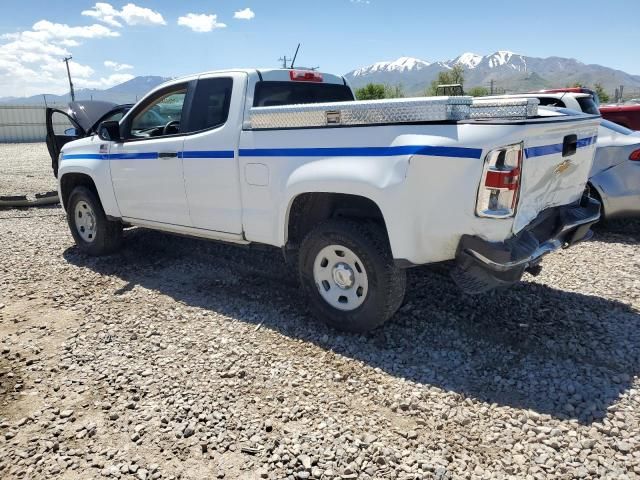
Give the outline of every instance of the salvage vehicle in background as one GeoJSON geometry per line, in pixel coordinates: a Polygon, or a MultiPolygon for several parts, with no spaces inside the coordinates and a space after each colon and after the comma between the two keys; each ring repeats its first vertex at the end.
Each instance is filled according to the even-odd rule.
{"type": "Polygon", "coordinates": [[[380,326],[400,307],[406,289],[406,267],[455,260],[452,277],[465,292],[478,293],[518,282],[526,270],[536,273],[543,255],[588,238],[591,225],[599,219],[600,203],[583,193],[592,164],[599,118],[589,115],[540,117],[536,99],[473,101],[471,97],[444,97],[357,101],[343,77],[313,71],[245,69],[205,73],[171,81],[154,89],[119,120],[102,122],[97,134],[65,144],[60,151],[59,191],[72,235],[81,251],[91,255],[111,254],[121,246],[123,226],[136,226],[241,244],[260,243],[281,247],[294,275],[296,271],[314,314],[338,329],[361,332],[380,326]],[[161,116],[152,127],[147,122],[150,110],[161,116]],[[168,112],[167,106],[181,106],[179,118],[168,112]]]}
{"type": "Polygon", "coordinates": [[[600,115],[600,111],[597,102],[590,93],[580,92],[569,92],[544,91],[540,92],[481,97],[487,99],[519,99],[526,98],[539,99],[539,106],[547,106],[559,108],[566,108],[593,115],[600,115]]]}
{"type": "Polygon", "coordinates": [[[628,129],[639,131],[640,129],[640,105],[636,104],[629,104],[627,105],[605,105],[600,107],[600,110],[602,117],[623,126],[628,129]]]}
{"type": "MultiPolygon", "coordinates": [[[[596,146],[596,152],[588,183],[591,194],[599,200],[602,204],[601,216],[607,220],[626,218],[640,217],[640,132],[630,130],[608,120],[601,119],[596,146]]],[[[562,108],[545,108],[540,109],[540,115],[576,115],[576,111],[562,108]]]]}

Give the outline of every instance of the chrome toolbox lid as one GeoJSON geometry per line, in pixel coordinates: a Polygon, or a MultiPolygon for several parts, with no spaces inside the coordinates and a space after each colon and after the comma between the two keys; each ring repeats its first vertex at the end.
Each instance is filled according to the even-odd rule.
{"type": "Polygon", "coordinates": [[[396,123],[446,121],[454,121],[468,118],[472,101],[472,97],[436,97],[391,99],[279,106],[259,107],[253,107],[250,111],[250,123],[252,129],[294,128],[383,124],[396,123]]]}

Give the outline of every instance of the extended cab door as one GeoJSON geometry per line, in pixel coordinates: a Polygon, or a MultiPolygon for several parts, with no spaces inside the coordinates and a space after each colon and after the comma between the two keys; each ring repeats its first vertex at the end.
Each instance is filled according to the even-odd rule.
{"type": "Polygon", "coordinates": [[[191,218],[194,227],[221,232],[242,234],[242,212],[237,154],[244,107],[246,83],[246,74],[242,73],[205,74],[198,79],[194,95],[191,100],[186,128],[190,133],[185,138],[183,157],[184,178],[191,218]]]}
{"type": "Polygon", "coordinates": [[[186,82],[168,86],[158,91],[133,108],[121,123],[121,133],[124,140],[111,144],[109,155],[112,181],[118,205],[123,217],[184,226],[191,226],[183,179],[182,153],[184,141],[182,119],[190,84],[186,82]]]}
{"type": "Polygon", "coordinates": [[[58,158],[62,147],[69,142],[85,136],[85,132],[70,115],[60,110],[51,108],[47,108],[45,113],[46,117],[46,128],[47,132],[46,139],[46,143],[52,162],[52,168],[55,176],[57,177],[58,167],[58,158]]]}

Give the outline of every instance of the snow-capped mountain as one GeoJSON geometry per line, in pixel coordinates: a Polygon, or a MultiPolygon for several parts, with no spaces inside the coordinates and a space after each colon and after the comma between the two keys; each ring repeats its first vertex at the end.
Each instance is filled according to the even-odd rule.
{"type": "Polygon", "coordinates": [[[372,65],[358,69],[353,72],[353,77],[368,75],[377,72],[394,72],[417,71],[421,70],[429,66],[431,64],[423,60],[410,57],[401,57],[396,60],[389,62],[377,62],[372,65]]]}
{"type": "Polygon", "coordinates": [[[495,86],[501,90],[512,91],[522,91],[541,88],[563,86],[577,82],[592,85],[597,82],[602,84],[606,90],[613,91],[619,84],[634,88],[640,88],[640,76],[627,73],[598,65],[588,65],[574,59],[555,57],[544,58],[530,57],[505,50],[501,50],[491,54],[483,55],[467,52],[451,60],[431,62],[412,57],[402,57],[394,61],[380,62],[349,72],[346,76],[354,87],[359,87],[371,82],[375,83],[402,84],[407,94],[421,94],[437,76],[439,72],[461,65],[465,71],[465,87],[486,86],[493,80],[495,86]]]}
{"type": "Polygon", "coordinates": [[[470,52],[466,52],[454,59],[447,62],[450,65],[455,65],[459,64],[466,68],[471,69],[476,67],[480,62],[483,58],[483,56],[470,52]]]}

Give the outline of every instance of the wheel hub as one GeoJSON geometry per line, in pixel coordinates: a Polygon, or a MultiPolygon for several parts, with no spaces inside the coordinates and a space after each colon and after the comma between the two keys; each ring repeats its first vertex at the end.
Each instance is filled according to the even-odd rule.
{"type": "Polygon", "coordinates": [[[353,270],[347,263],[339,262],[333,269],[332,273],[334,281],[339,288],[345,289],[349,289],[354,285],[355,277],[353,270]]]}
{"type": "Polygon", "coordinates": [[[315,283],[322,298],[330,305],[339,310],[348,311],[355,310],[363,304],[368,292],[368,277],[362,261],[354,251],[342,245],[329,245],[319,251],[314,262],[313,273],[315,283]]]}
{"type": "Polygon", "coordinates": [[[96,216],[90,205],[86,201],[79,201],[76,205],[74,213],[76,229],[81,238],[86,242],[94,242],[96,231],[96,216]]]}

